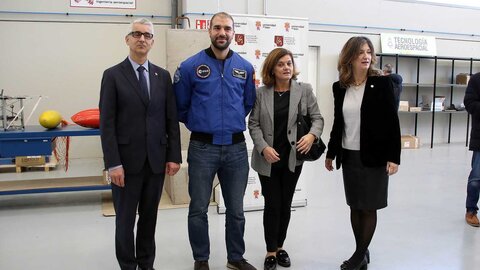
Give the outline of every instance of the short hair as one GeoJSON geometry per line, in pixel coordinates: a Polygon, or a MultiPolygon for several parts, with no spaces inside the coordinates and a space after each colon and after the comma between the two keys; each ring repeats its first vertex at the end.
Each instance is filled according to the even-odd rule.
{"type": "Polygon", "coordinates": [[[151,26],[150,27],[152,31],[151,34],[154,34],[154,30],[153,23],[149,20],[145,18],[138,18],[131,22],[128,29],[127,36],[133,31],[133,28],[134,24],[139,24],[151,26]]]}
{"type": "Polygon", "coordinates": [[[385,74],[391,74],[393,72],[393,68],[391,64],[385,64],[383,68],[384,75],[385,74]]]}
{"type": "Polygon", "coordinates": [[[272,87],[275,82],[275,77],[273,71],[280,58],[285,57],[283,56],[289,55],[291,58],[293,66],[293,70],[292,79],[297,79],[298,71],[297,71],[292,52],[284,48],[274,48],[268,55],[263,64],[262,73],[261,71],[262,80],[263,84],[268,87],[272,87]]]}
{"type": "Polygon", "coordinates": [[[213,20],[214,20],[214,18],[218,16],[219,17],[224,17],[229,18],[232,22],[232,29],[234,29],[234,23],[235,25],[233,17],[229,14],[225,12],[218,12],[216,13],[212,16],[210,20],[210,24],[209,28],[211,29],[213,20]]]}
{"type": "Polygon", "coordinates": [[[345,44],[342,49],[340,54],[338,63],[337,68],[339,72],[339,79],[341,87],[347,87],[354,83],[354,77],[353,73],[352,62],[358,57],[358,53],[363,45],[366,44],[368,45],[371,52],[372,57],[370,66],[368,70],[368,76],[377,76],[381,75],[381,71],[375,68],[374,65],[377,61],[375,51],[372,43],[370,39],[364,36],[354,36],[349,39],[345,44]]]}

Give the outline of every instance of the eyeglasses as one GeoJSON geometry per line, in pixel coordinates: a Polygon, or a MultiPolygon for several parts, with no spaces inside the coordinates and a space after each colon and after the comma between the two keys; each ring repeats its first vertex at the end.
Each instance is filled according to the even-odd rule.
{"type": "Polygon", "coordinates": [[[151,40],[153,38],[153,34],[147,32],[143,33],[139,31],[133,31],[129,33],[132,37],[137,38],[141,38],[142,34],[146,40],[151,40]]]}

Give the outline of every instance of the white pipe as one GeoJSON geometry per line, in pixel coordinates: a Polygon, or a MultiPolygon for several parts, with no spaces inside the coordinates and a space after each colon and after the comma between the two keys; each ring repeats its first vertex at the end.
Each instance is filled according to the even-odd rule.
{"type": "Polygon", "coordinates": [[[40,102],[43,97],[41,96],[39,96],[37,101],[33,108],[32,109],[31,113],[30,113],[25,122],[25,126],[26,126],[33,114],[38,106],[40,102]]]}

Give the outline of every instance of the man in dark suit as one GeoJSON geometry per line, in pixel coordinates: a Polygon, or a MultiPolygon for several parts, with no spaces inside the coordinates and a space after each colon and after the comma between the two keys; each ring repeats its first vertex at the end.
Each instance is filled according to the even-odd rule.
{"type": "Polygon", "coordinates": [[[105,167],[108,171],[111,182],[114,207],[116,212],[116,228],[115,237],[116,255],[121,269],[129,270],[142,269],[153,269],[155,254],[155,241],[154,237],[157,217],[158,206],[163,186],[165,173],[172,176],[179,170],[181,161],[180,134],[177,116],[176,103],[169,72],[149,62],[147,58],[149,51],[154,43],[153,34],[153,24],[145,19],[137,19],[131,25],[131,30],[125,37],[126,43],[130,49],[128,57],[123,62],[106,70],[102,78],[100,98],[100,128],[105,167]],[[134,230],[137,208],[139,215],[135,244],[134,230]]]}
{"type": "Polygon", "coordinates": [[[391,79],[393,86],[394,95],[396,107],[397,111],[398,111],[401,93],[402,91],[402,87],[403,79],[399,74],[395,73],[393,73],[393,68],[390,64],[386,64],[383,69],[383,75],[388,77],[391,79]]]}
{"type": "Polygon", "coordinates": [[[480,73],[476,73],[471,78],[466,89],[464,100],[465,108],[472,117],[472,127],[470,137],[469,150],[473,151],[471,166],[471,170],[468,178],[466,204],[466,212],[465,217],[467,224],[468,224],[474,227],[480,227],[480,222],[477,216],[480,191],[480,73]]]}

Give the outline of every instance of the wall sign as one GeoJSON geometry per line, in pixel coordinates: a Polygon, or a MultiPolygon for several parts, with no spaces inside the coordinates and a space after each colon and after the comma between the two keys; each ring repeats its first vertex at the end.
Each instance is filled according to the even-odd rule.
{"type": "Polygon", "coordinates": [[[408,35],[398,34],[385,33],[381,33],[381,43],[382,53],[391,54],[411,55],[430,56],[437,56],[436,41],[435,37],[429,36],[408,35]]]}
{"type": "Polygon", "coordinates": [[[70,6],[73,7],[82,7],[103,8],[107,8],[128,9],[135,9],[136,7],[136,0],[70,0],[70,6]]]}

